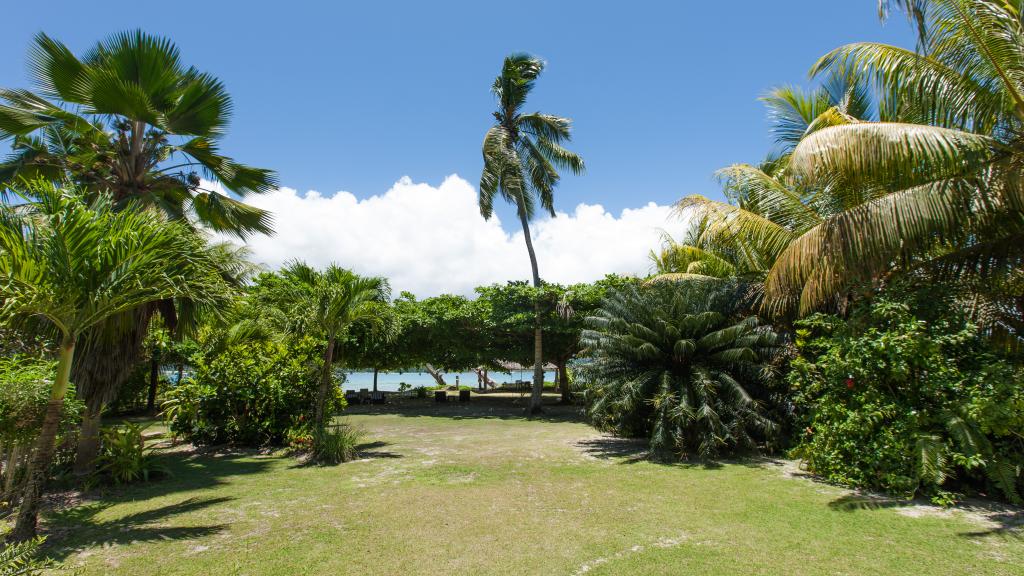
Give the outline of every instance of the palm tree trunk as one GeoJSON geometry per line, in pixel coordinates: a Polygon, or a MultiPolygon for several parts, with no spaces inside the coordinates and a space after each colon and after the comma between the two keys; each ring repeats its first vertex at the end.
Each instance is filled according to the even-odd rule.
{"type": "Polygon", "coordinates": [[[377,392],[378,390],[378,368],[375,367],[373,373],[373,392],[377,392]]]}
{"type": "MultiPolygon", "coordinates": [[[[534,321],[534,371],[533,384],[528,412],[534,414],[542,412],[542,397],[544,380],[541,314],[542,316],[541,302],[538,295],[534,303],[535,316],[534,321]]],[[[527,215],[521,206],[518,211],[523,230],[531,265],[534,287],[540,289],[541,283],[536,255],[532,242],[527,215]]]]}
{"type": "Polygon", "coordinates": [[[567,372],[567,360],[560,358],[558,362],[558,373],[559,387],[561,394],[561,401],[567,404],[572,402],[572,396],[569,387],[569,380],[567,372]]]}
{"type": "Polygon", "coordinates": [[[77,447],[76,458],[73,469],[74,476],[85,477],[93,472],[99,452],[99,435],[102,407],[91,408],[87,406],[83,416],[79,432],[80,436],[77,447]]]}
{"type": "Polygon", "coordinates": [[[147,398],[146,412],[152,415],[155,411],[155,402],[158,389],[159,373],[159,355],[154,351],[152,355],[150,369],[150,377],[149,388],[147,398]]]}
{"type": "Polygon", "coordinates": [[[74,358],[75,340],[71,337],[66,337],[62,340],[56,375],[33,456],[29,462],[24,492],[15,527],[9,538],[15,542],[22,542],[34,538],[36,534],[39,503],[53,459],[56,437],[59,427],[64,400],[69,384],[71,367],[74,358]]]}
{"type": "Polygon", "coordinates": [[[335,335],[331,334],[328,339],[328,343],[324,355],[324,364],[321,376],[321,382],[316,402],[314,423],[317,436],[319,436],[319,432],[323,430],[325,417],[325,407],[332,380],[333,355],[335,344],[335,335]]]}

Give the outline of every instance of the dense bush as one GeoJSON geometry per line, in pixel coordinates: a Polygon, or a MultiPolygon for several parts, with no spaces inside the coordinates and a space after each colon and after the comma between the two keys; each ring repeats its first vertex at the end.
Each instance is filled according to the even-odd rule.
{"type": "Polygon", "coordinates": [[[578,381],[588,405],[588,414],[597,427],[625,435],[650,437],[651,450],[710,458],[743,449],[750,449],[770,437],[776,426],[765,414],[758,400],[765,398],[766,364],[778,349],[779,337],[752,317],[734,315],[737,287],[693,281],[689,282],[656,284],[646,288],[626,287],[611,293],[588,323],[590,328],[583,333],[584,344],[589,348],[591,359],[578,369],[578,381]]]}
{"type": "Polygon", "coordinates": [[[1017,501],[1024,464],[1024,390],[1021,370],[990,352],[974,327],[939,299],[929,303],[893,295],[862,306],[848,320],[819,314],[797,323],[797,344],[801,356],[794,360],[789,378],[804,433],[794,453],[805,459],[810,469],[833,482],[906,494],[926,493],[938,500],[949,500],[948,492],[975,489],[1017,501]]]}
{"type": "MultiPolygon", "coordinates": [[[[220,444],[229,443],[250,446],[279,445],[286,441],[289,429],[311,417],[318,389],[324,347],[313,339],[305,338],[288,345],[271,342],[242,343],[231,346],[220,352],[196,355],[193,377],[168,392],[168,400],[164,405],[166,417],[174,434],[197,444],[220,444]]],[[[333,386],[334,396],[329,399],[328,413],[344,408],[344,398],[339,386],[333,386]]]]}
{"type": "MultiPolygon", "coordinates": [[[[0,469],[0,502],[12,501],[22,479],[24,468],[41,425],[53,382],[55,362],[24,356],[0,358],[0,469]]],[[[83,407],[71,390],[65,398],[63,415],[57,438],[58,448],[55,459],[57,468],[63,468],[71,462],[74,456],[74,442],[83,407]]]]}
{"type": "Polygon", "coordinates": [[[358,452],[357,448],[365,436],[365,431],[359,427],[345,423],[329,426],[324,428],[318,441],[313,442],[314,447],[310,457],[319,464],[337,464],[354,459],[358,452]]]}

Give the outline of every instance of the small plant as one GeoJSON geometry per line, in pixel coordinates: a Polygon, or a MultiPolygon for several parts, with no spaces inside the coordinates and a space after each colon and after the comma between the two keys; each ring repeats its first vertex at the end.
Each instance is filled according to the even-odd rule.
{"type": "Polygon", "coordinates": [[[140,481],[149,481],[151,475],[169,473],[168,469],[160,462],[151,447],[146,447],[143,432],[147,427],[132,423],[120,427],[106,428],[101,431],[102,451],[99,460],[99,472],[110,477],[117,484],[125,484],[140,481]]]}
{"type": "Polygon", "coordinates": [[[304,453],[312,450],[315,437],[309,425],[305,420],[304,416],[300,416],[296,418],[294,423],[286,432],[286,440],[289,448],[295,451],[304,453]]]}
{"type": "Polygon", "coordinates": [[[320,433],[319,437],[315,439],[311,456],[314,461],[321,464],[336,464],[349,461],[355,458],[357,454],[357,447],[365,436],[365,430],[356,426],[344,423],[338,425],[328,426],[320,433]]]}
{"type": "Polygon", "coordinates": [[[0,576],[33,576],[42,574],[44,569],[55,568],[54,562],[39,557],[39,550],[46,538],[38,537],[19,543],[3,544],[3,534],[0,534],[0,576]]]}

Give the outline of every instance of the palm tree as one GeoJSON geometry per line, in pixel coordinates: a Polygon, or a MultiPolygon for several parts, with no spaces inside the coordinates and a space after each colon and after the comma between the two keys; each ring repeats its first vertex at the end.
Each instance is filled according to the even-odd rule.
{"type": "MultiPolygon", "coordinates": [[[[215,231],[232,233],[240,237],[271,231],[270,214],[203,186],[200,176],[219,182],[230,192],[240,196],[268,191],[277,185],[272,171],[246,166],[218,152],[217,142],[225,133],[233,104],[223,85],[213,77],[181,63],[177,47],[169,40],[134,31],[110,36],[79,59],[62,43],[43,34],[36,35],[28,60],[37,91],[0,89],[0,140],[11,139],[13,153],[0,163],[0,188],[15,186],[21,181],[42,178],[56,182],[72,180],[89,199],[110,193],[118,210],[131,203],[155,207],[173,219],[215,231]]],[[[99,411],[114,396],[142,356],[143,342],[152,318],[159,312],[172,327],[190,311],[186,302],[149,302],[96,325],[83,336],[80,346],[90,349],[72,369],[76,388],[88,407],[83,423],[76,469],[78,474],[90,473],[98,444],[99,411]]]]}
{"type": "Polygon", "coordinates": [[[1010,3],[969,0],[933,0],[926,2],[894,1],[923,25],[919,52],[873,42],[845,45],[824,56],[811,71],[816,74],[842,69],[855,70],[873,80],[902,117],[897,122],[857,122],[827,127],[805,137],[794,150],[789,166],[794,177],[817,186],[841,187],[863,191],[868,199],[862,205],[837,213],[808,230],[782,252],[767,278],[766,292],[770,300],[781,302],[798,292],[802,311],[811,310],[851,282],[878,279],[894,267],[928,267],[959,278],[966,274],[990,278],[1011,275],[1024,260],[1024,191],[1018,182],[1024,156],[1024,26],[1020,10],[1010,3]]]}
{"type": "Polygon", "coordinates": [[[610,294],[595,315],[587,319],[590,327],[583,334],[583,344],[589,349],[591,360],[578,371],[591,420],[599,426],[627,436],[649,436],[652,451],[713,458],[723,450],[752,448],[776,428],[764,414],[757,399],[766,365],[779,348],[780,340],[771,330],[760,326],[756,317],[737,318],[733,313],[740,286],[692,278],[677,283],[659,283],[640,288],[628,286],[610,294]]]}
{"type": "Polygon", "coordinates": [[[162,216],[150,210],[127,209],[115,212],[111,199],[101,197],[90,206],[71,193],[41,182],[28,187],[35,208],[30,214],[6,205],[0,212],[0,313],[5,321],[41,319],[54,329],[59,345],[58,368],[30,468],[23,498],[12,538],[21,542],[35,536],[38,503],[53,458],[55,437],[78,342],[84,332],[111,317],[133,309],[146,302],[183,296],[202,303],[220,301],[226,289],[213,264],[196,251],[193,237],[182,224],[168,224],[162,216]]]}
{"type": "MultiPolygon", "coordinates": [[[[496,122],[485,135],[482,149],[484,164],[480,182],[479,205],[481,213],[486,220],[492,216],[495,197],[499,196],[514,205],[521,223],[530,260],[534,287],[540,289],[541,280],[528,222],[535,214],[537,201],[553,217],[553,194],[560,178],[558,169],[566,169],[578,175],[584,171],[584,162],[578,155],[564,148],[562,144],[571,140],[571,119],[539,113],[523,113],[527,98],[544,67],[543,61],[526,54],[514,54],[505,58],[501,73],[494,81],[492,91],[498,99],[498,109],[493,114],[496,122]]],[[[541,320],[542,311],[539,300],[535,303],[534,378],[529,412],[540,412],[543,387],[543,352],[541,320]]]]}
{"type": "Polygon", "coordinates": [[[299,260],[285,266],[281,274],[290,284],[285,305],[290,308],[293,330],[303,333],[316,332],[326,340],[320,386],[314,412],[314,425],[318,435],[324,429],[326,404],[333,382],[332,372],[340,337],[346,335],[347,330],[358,322],[375,323],[379,321],[378,303],[386,301],[390,298],[390,287],[386,279],[378,277],[364,277],[333,264],[320,272],[299,260]]]}
{"type": "Polygon", "coordinates": [[[62,43],[41,33],[35,37],[28,61],[38,92],[16,89],[0,89],[0,140],[12,139],[13,154],[0,164],[0,185],[10,185],[21,179],[73,180],[86,194],[110,193],[118,206],[132,201],[159,208],[174,219],[197,220],[210,229],[244,236],[256,232],[271,232],[270,214],[203,186],[200,176],[221,183],[228,191],[241,196],[269,191],[277,187],[274,173],[268,170],[244,165],[218,152],[217,141],[225,134],[232,107],[231,99],[220,80],[181,63],[178,48],[170,41],[138,30],[112,35],[79,59],[62,43]]]}

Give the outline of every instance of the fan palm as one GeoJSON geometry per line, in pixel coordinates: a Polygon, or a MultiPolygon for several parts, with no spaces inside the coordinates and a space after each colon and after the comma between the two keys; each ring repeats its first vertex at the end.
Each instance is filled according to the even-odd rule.
{"type": "Polygon", "coordinates": [[[11,139],[14,152],[0,164],[0,185],[10,185],[20,178],[73,179],[85,193],[111,193],[117,205],[133,201],[158,208],[175,219],[196,219],[208,228],[243,236],[255,232],[268,233],[271,229],[270,214],[203,186],[199,176],[221,183],[228,191],[242,196],[269,191],[277,185],[272,171],[244,165],[218,152],[217,142],[225,134],[232,107],[231,99],[220,80],[182,64],[178,49],[171,41],[136,31],[112,35],[79,59],[62,43],[41,33],[36,36],[28,60],[37,90],[0,89],[0,140],[11,139]]]}
{"type": "Polygon", "coordinates": [[[626,287],[608,296],[597,313],[587,321],[591,327],[582,334],[584,345],[589,349],[591,360],[578,371],[585,392],[589,415],[596,424],[622,434],[649,436],[652,451],[669,451],[711,459],[725,450],[750,448],[776,428],[764,414],[754,397],[766,371],[765,366],[781,343],[775,333],[759,324],[756,317],[735,318],[730,311],[738,289],[692,278],[675,284],[659,283],[642,288],[626,287]]]}
{"type": "Polygon", "coordinates": [[[332,371],[334,363],[339,359],[335,356],[339,338],[356,322],[374,323],[379,320],[377,303],[388,300],[390,296],[390,287],[386,279],[378,277],[365,277],[333,264],[321,271],[317,270],[302,262],[289,263],[282,271],[282,275],[289,283],[284,305],[290,309],[291,327],[294,331],[305,333],[317,333],[326,340],[320,386],[314,411],[314,424],[318,435],[325,427],[325,408],[333,380],[332,371]]]}
{"type": "Polygon", "coordinates": [[[213,263],[195,250],[194,237],[180,224],[168,224],[162,216],[150,210],[127,209],[114,212],[111,200],[101,197],[91,207],[72,194],[39,182],[29,188],[36,208],[30,213],[6,206],[0,212],[0,313],[5,322],[39,318],[51,325],[57,336],[59,355],[57,372],[32,461],[13,537],[23,541],[35,535],[38,503],[53,456],[55,436],[77,346],[82,333],[109,318],[135,308],[144,303],[183,296],[199,303],[220,301],[226,289],[213,263]]]}
{"type": "Polygon", "coordinates": [[[1024,26],[1016,3],[969,0],[933,0],[926,2],[895,2],[918,10],[912,14],[924,23],[921,52],[875,43],[859,43],[841,47],[823,57],[813,68],[814,74],[850,68],[874,80],[885,96],[913,122],[862,122],[828,127],[806,136],[794,150],[789,166],[793,175],[815,186],[838,186],[865,191],[869,199],[860,206],[833,215],[807,231],[781,253],[766,281],[768,299],[784,303],[792,293],[799,294],[802,311],[813,309],[850,282],[877,278],[895,265],[911,266],[927,264],[951,274],[978,273],[987,276],[1011,274],[1024,259],[1024,195],[1018,180],[1024,157],[1024,26]]]}
{"type": "MultiPolygon", "coordinates": [[[[544,67],[543,61],[526,54],[514,54],[505,58],[501,72],[491,88],[498,100],[498,109],[493,114],[496,121],[485,136],[482,149],[484,163],[479,190],[479,209],[486,220],[492,216],[495,197],[500,197],[515,206],[522,226],[531,266],[534,288],[540,288],[541,283],[537,260],[528,223],[536,213],[536,203],[554,217],[553,195],[560,178],[559,169],[568,170],[577,175],[584,171],[584,163],[581,157],[561,146],[571,139],[571,119],[539,113],[523,113],[526,100],[544,67]]],[[[543,352],[542,347],[541,308],[539,300],[535,305],[534,353],[534,378],[529,411],[540,412],[543,387],[543,352]]]]}

